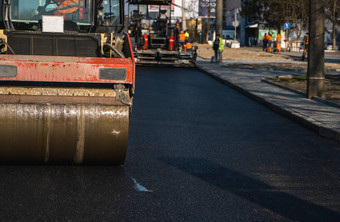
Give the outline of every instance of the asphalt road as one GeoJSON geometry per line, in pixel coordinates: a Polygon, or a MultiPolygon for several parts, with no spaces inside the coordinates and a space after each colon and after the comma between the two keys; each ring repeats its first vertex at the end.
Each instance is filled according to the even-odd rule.
{"type": "Polygon", "coordinates": [[[122,167],[98,166],[0,166],[0,221],[309,221],[340,221],[340,143],[332,140],[326,139],[283,117],[194,69],[164,68],[150,68],[137,68],[136,93],[130,127],[129,149],[126,164],[122,167]]]}

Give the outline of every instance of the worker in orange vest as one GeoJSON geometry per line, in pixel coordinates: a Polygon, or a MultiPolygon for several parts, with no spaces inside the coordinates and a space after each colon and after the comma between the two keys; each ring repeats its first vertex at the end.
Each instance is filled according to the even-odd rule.
{"type": "Polygon", "coordinates": [[[66,14],[70,14],[76,12],[78,9],[79,11],[79,16],[82,20],[83,16],[84,4],[84,0],[55,0],[55,1],[58,5],[58,6],[55,12],[55,15],[61,15],[65,17],[66,17],[66,14]]]}
{"type": "Polygon", "coordinates": [[[306,33],[305,37],[304,35],[304,48],[302,58],[302,60],[303,62],[307,54],[309,46],[309,33],[306,33]]]}
{"type": "Polygon", "coordinates": [[[184,50],[185,52],[190,51],[192,50],[192,46],[188,41],[184,46],[184,50]]]}
{"type": "Polygon", "coordinates": [[[267,48],[267,33],[265,33],[261,40],[262,40],[263,47],[263,51],[265,51],[267,48]]]}
{"type": "Polygon", "coordinates": [[[282,39],[280,33],[278,33],[276,39],[276,50],[279,52],[281,52],[281,43],[282,39]]]}
{"type": "Polygon", "coordinates": [[[183,31],[181,31],[179,35],[179,41],[180,45],[184,48],[186,37],[183,31]]]}
{"type": "Polygon", "coordinates": [[[270,33],[269,32],[267,36],[268,46],[268,51],[271,52],[272,50],[272,42],[273,38],[272,40],[272,34],[270,33]]]}

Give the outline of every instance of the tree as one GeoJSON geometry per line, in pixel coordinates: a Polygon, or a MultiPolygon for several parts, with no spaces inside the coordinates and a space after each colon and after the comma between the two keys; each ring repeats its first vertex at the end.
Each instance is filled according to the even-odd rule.
{"type": "Polygon", "coordinates": [[[281,29],[284,23],[287,22],[291,23],[291,29],[296,32],[298,39],[300,39],[302,31],[307,28],[308,22],[308,0],[257,0],[259,1],[251,0],[243,0],[242,3],[242,11],[241,15],[263,24],[268,28],[281,29]]]}
{"type": "Polygon", "coordinates": [[[241,11],[240,13],[242,17],[248,18],[248,20],[253,21],[257,23],[261,23],[263,20],[262,16],[264,11],[264,6],[262,3],[262,1],[254,0],[243,0],[241,6],[241,11]]]}
{"type": "Polygon", "coordinates": [[[333,50],[336,50],[336,39],[337,35],[338,27],[340,24],[340,20],[338,20],[338,16],[340,15],[340,0],[326,0],[325,3],[326,10],[325,11],[326,18],[330,20],[332,24],[332,36],[333,50]]]}
{"type": "Polygon", "coordinates": [[[297,40],[300,40],[301,35],[303,30],[306,30],[308,26],[309,14],[309,5],[308,0],[286,0],[284,1],[280,1],[284,3],[283,16],[288,22],[292,23],[291,28],[294,32],[295,32],[297,36],[297,40]]]}

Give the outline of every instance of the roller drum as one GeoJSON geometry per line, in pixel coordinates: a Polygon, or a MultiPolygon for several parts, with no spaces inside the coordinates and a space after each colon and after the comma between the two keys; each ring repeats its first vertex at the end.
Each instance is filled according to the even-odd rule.
{"type": "Polygon", "coordinates": [[[0,163],[30,163],[37,164],[42,163],[63,164],[67,163],[74,164],[105,164],[118,165],[122,164],[125,160],[127,150],[130,106],[126,105],[77,104],[19,104],[0,104],[0,163]]]}

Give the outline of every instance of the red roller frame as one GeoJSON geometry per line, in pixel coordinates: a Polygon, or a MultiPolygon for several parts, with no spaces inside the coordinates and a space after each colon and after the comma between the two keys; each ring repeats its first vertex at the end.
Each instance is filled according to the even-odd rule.
{"type": "MultiPolygon", "coordinates": [[[[0,55],[0,65],[8,65],[17,67],[17,77],[0,77],[0,81],[9,81],[54,82],[77,82],[100,83],[116,83],[131,84],[135,85],[135,63],[130,43],[131,58],[115,58],[93,57],[67,57],[59,56],[15,55],[0,55]],[[126,80],[119,81],[111,80],[104,80],[99,78],[99,68],[126,68],[126,80]]],[[[130,41],[129,35],[127,35],[129,43],[130,41]]]]}
{"type": "Polygon", "coordinates": [[[0,55],[0,65],[9,65],[17,67],[17,77],[0,77],[0,80],[25,81],[35,81],[68,82],[89,82],[96,83],[94,82],[103,83],[133,83],[134,79],[134,64],[131,59],[104,58],[88,57],[71,57],[39,56],[17,55],[0,55]],[[123,81],[103,80],[99,79],[99,68],[125,68],[127,73],[127,79],[123,81]]]}

